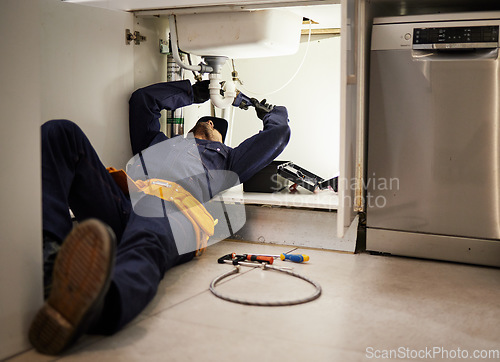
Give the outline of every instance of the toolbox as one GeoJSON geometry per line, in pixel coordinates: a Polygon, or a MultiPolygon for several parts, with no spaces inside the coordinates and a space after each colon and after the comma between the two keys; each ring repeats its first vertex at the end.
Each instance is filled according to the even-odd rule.
{"type": "Polygon", "coordinates": [[[293,183],[303,187],[312,192],[314,192],[317,188],[321,190],[328,189],[333,189],[336,193],[338,190],[338,177],[336,177],[326,180],[299,166],[291,162],[279,164],[277,171],[280,176],[293,182],[293,183]]]}
{"type": "Polygon", "coordinates": [[[281,177],[277,172],[279,166],[283,164],[288,163],[288,161],[277,161],[275,160],[261,170],[253,176],[250,179],[243,183],[243,191],[246,192],[272,193],[280,191],[288,185],[289,181],[281,177]]]}

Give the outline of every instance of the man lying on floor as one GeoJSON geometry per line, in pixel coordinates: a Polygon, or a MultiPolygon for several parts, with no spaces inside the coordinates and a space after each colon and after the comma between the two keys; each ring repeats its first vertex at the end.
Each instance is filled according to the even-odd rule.
{"type": "Polygon", "coordinates": [[[67,120],[53,120],[42,125],[42,165],[44,280],[46,301],[33,320],[29,333],[30,342],[41,353],[58,354],[70,346],[83,334],[114,334],[140,313],[154,297],[161,279],[169,268],[190,260],[205,247],[216,222],[204,206],[215,195],[239,182],[244,182],[276,158],[288,144],[290,133],[286,107],[271,107],[263,101],[252,100],[258,117],[263,121],[263,130],[247,139],[234,149],[223,144],[228,124],[223,118],[202,117],[186,137],[167,138],[160,130],[159,118],[161,109],[176,109],[195,103],[203,103],[209,99],[208,80],[192,84],[187,80],[152,85],[135,91],[130,98],[130,117],[129,121],[132,150],[135,155],[127,167],[128,187],[121,188],[104,166],[87,138],[77,125],[67,120]],[[78,223],[74,228],[68,209],[72,211],[78,223]]]}

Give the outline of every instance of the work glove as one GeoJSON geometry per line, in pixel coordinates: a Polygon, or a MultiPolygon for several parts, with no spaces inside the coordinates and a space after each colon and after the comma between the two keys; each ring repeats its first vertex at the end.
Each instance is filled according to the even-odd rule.
{"type": "Polygon", "coordinates": [[[266,99],[264,99],[260,102],[256,99],[255,98],[251,98],[252,105],[255,107],[258,118],[262,120],[267,113],[271,112],[274,107],[275,106],[269,105],[271,104],[266,103],[266,99]]]}
{"type": "Polygon", "coordinates": [[[209,84],[210,80],[205,80],[201,81],[197,81],[193,86],[192,84],[194,103],[200,104],[198,103],[203,103],[210,99],[209,84]]]}
{"type": "Polygon", "coordinates": [[[249,110],[248,109],[250,105],[244,100],[243,100],[238,107],[241,109],[245,110],[249,110]]]}

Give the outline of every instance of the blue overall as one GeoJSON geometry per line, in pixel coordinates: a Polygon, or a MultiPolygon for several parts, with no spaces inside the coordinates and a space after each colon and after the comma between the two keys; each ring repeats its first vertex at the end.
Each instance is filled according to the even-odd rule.
{"type": "MultiPolygon", "coordinates": [[[[72,210],[77,220],[97,218],[109,225],[115,232],[117,239],[117,253],[111,286],[107,295],[100,323],[90,333],[111,334],[117,331],[139,314],[155,296],[158,285],[169,268],[192,259],[195,253],[179,255],[172,234],[171,223],[177,223],[184,232],[186,240],[195,240],[192,224],[184,216],[168,217],[144,217],[135,212],[129,199],[116,184],[107,171],[87,138],[77,125],[67,120],[52,120],[42,125],[42,163],[43,227],[44,235],[61,243],[73,227],[68,208],[72,210]]],[[[263,130],[233,148],[217,142],[195,139],[207,179],[220,177],[215,170],[228,170],[237,173],[240,182],[244,182],[272,161],[282,152],[289,140],[290,134],[287,111],[284,107],[277,106],[263,118],[263,130]]],[[[160,130],[159,118],[161,109],[177,109],[193,103],[193,94],[190,81],[183,81],[155,84],[135,91],[130,98],[130,135],[133,154],[138,153],[151,146],[168,139],[160,130]]],[[[156,207],[155,197],[147,196],[142,199],[141,209],[156,207]]],[[[183,186],[200,200],[207,198],[202,190],[197,190],[188,184],[183,186]]],[[[211,183],[215,185],[210,197],[223,190],[224,181],[213,179],[211,183]]],[[[175,211],[175,205],[165,202],[166,211],[175,211]]]]}

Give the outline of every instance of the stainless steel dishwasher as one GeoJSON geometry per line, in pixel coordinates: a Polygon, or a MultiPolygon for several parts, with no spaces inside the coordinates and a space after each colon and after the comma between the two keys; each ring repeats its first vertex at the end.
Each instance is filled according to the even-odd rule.
{"type": "Polygon", "coordinates": [[[367,250],[410,256],[496,266],[500,266],[500,85],[499,34],[500,12],[374,18],[370,58],[370,78],[366,190],[367,220],[367,250]]]}

